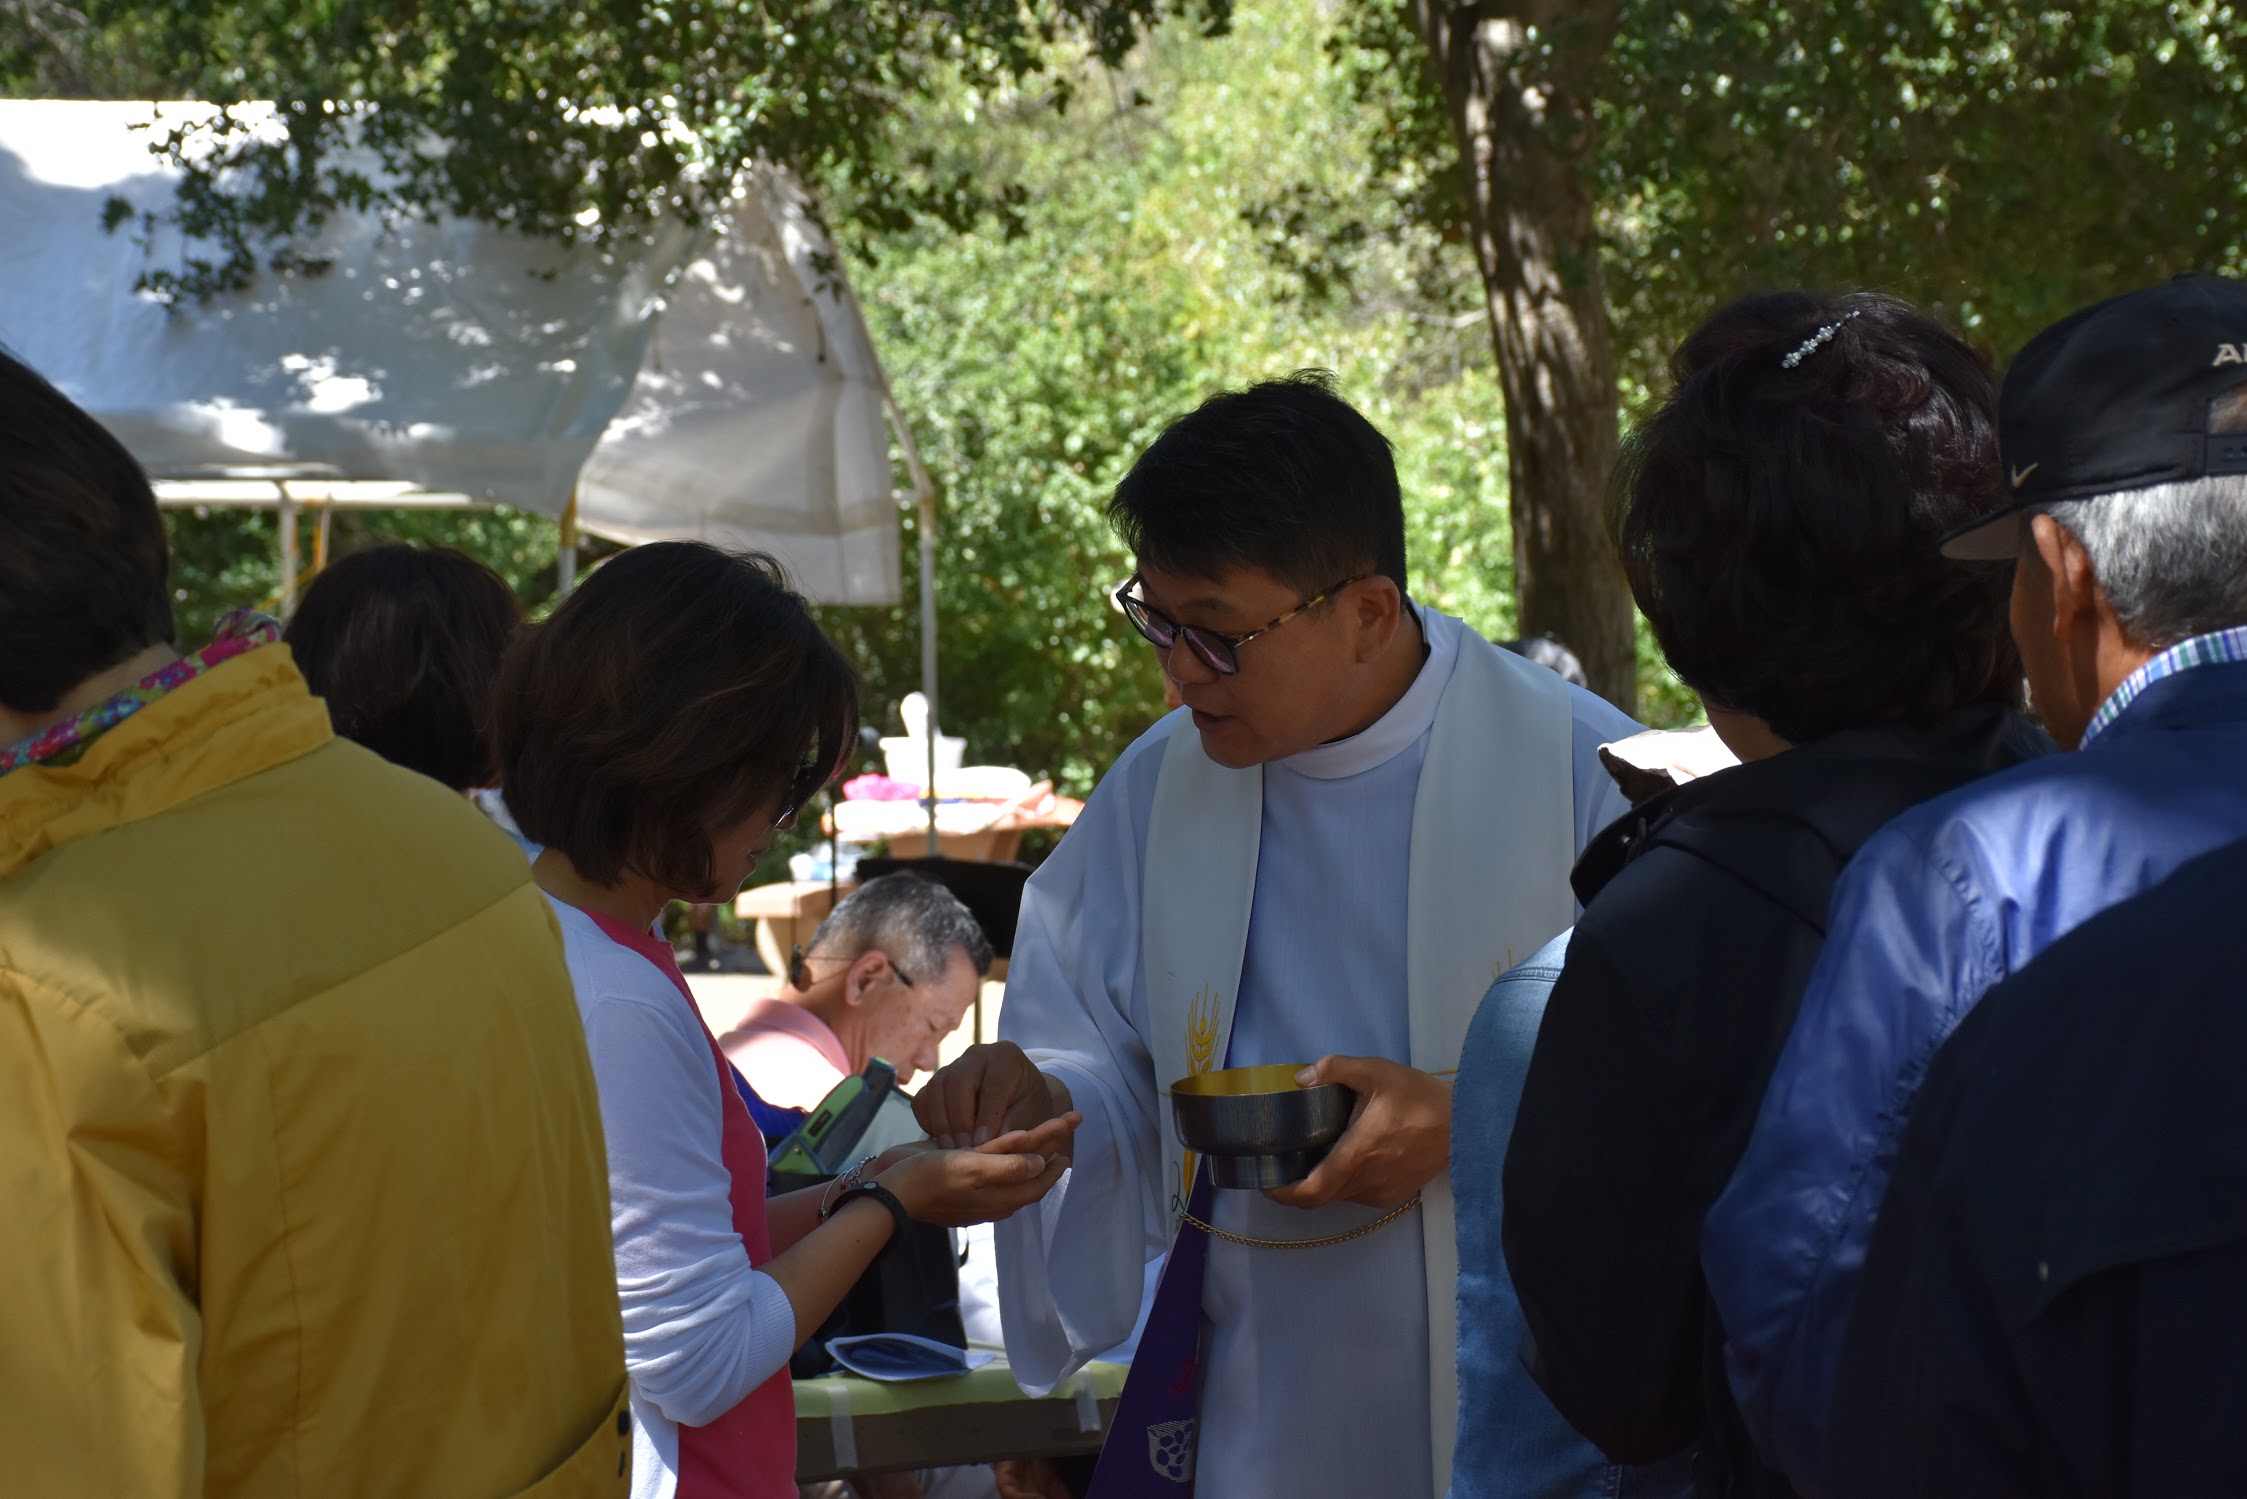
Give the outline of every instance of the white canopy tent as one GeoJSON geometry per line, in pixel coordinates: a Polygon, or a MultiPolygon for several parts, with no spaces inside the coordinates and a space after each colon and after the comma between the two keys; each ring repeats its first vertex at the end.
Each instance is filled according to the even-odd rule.
{"type": "Polygon", "coordinates": [[[896,505],[886,424],[887,382],[850,288],[800,186],[769,167],[749,174],[728,224],[675,278],[631,389],[579,473],[579,522],[597,534],[627,542],[682,536],[768,550],[787,559],[801,586],[823,602],[894,603],[899,595],[896,505]]]}
{"type": "MultiPolygon", "coordinates": [[[[685,537],[774,552],[815,602],[892,604],[901,596],[889,429],[896,431],[920,510],[924,692],[936,701],[932,494],[843,270],[800,185],[772,167],[745,173],[727,216],[700,232],[669,222],[624,253],[602,255],[474,222],[337,214],[295,247],[328,268],[319,275],[259,273],[247,291],[170,305],[132,289],[142,274],[212,250],[147,224],[172,203],[179,173],[150,149],[208,105],[0,100],[0,341],[108,425],[142,461],[168,503],[340,506],[507,505],[560,518],[566,583],[578,527],[626,543],[685,537]],[[119,200],[130,210],[114,233],[104,228],[105,206],[119,200]]],[[[296,584],[295,525],[282,526],[284,601],[296,584]]]]}
{"type": "Polygon", "coordinates": [[[247,291],[171,306],[131,289],[144,273],[219,254],[215,247],[141,229],[140,215],[170,207],[178,175],[150,151],[175,124],[210,111],[193,106],[67,101],[0,101],[0,338],[106,423],[159,479],[355,481],[385,483],[560,516],[583,465],[636,378],[665,284],[695,248],[684,226],[666,227],[627,259],[609,260],[462,220],[388,223],[366,215],[337,215],[299,247],[330,267],[324,275],[259,274],[247,291]],[[105,206],[118,199],[132,214],[114,234],[104,229],[105,206]]]}

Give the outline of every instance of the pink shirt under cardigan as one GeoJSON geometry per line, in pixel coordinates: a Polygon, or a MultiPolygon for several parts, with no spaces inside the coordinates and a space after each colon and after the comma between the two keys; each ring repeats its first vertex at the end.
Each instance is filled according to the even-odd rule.
{"type": "Polygon", "coordinates": [[[752,1268],[770,1259],[763,1142],[665,941],[611,919],[555,902],[587,1029],[610,1147],[611,1183],[635,1425],[633,1499],[796,1499],[794,1396],[785,1361],[794,1344],[793,1311],[776,1282],[752,1268]]]}

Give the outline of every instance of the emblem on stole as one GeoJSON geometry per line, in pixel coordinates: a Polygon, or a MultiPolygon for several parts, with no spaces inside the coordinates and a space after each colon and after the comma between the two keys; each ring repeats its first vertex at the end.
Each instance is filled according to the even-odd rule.
{"type": "Polygon", "coordinates": [[[1188,1419],[1156,1424],[1147,1428],[1148,1454],[1150,1466],[1157,1475],[1174,1483],[1185,1484],[1192,1480],[1195,1469],[1197,1420],[1188,1419]]]}
{"type": "MultiPolygon", "coordinates": [[[[1200,1076],[1212,1070],[1215,1065],[1220,1003],[1212,988],[1204,985],[1189,1003],[1186,1027],[1186,1047],[1189,1075],[1200,1076]]],[[[1191,1197],[1198,1158],[1195,1152],[1186,1149],[1183,1153],[1181,1179],[1172,1205],[1174,1218],[1183,1213],[1185,1205],[1191,1197]]]]}

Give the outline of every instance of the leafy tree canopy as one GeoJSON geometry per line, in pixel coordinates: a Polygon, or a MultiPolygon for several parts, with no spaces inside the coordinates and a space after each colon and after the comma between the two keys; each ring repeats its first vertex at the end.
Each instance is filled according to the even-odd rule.
{"type": "MultiPolygon", "coordinates": [[[[1597,132],[1581,153],[1599,208],[1601,251],[1628,396],[1660,389],[1666,354],[1718,303],[1760,286],[1878,287],[1928,306],[2003,353],[2077,306],[2194,267],[2247,275],[2247,10],[2228,0],[1876,0],[1847,5],[1625,0],[1615,38],[1592,83],[1597,132]]],[[[1407,9],[1388,0],[1351,0],[1331,47],[1380,121],[1364,159],[1422,221],[1454,241],[1464,233],[1467,211],[1459,148],[1407,9]]],[[[1302,227],[1295,252],[1334,279],[1345,275],[1363,230],[1343,219],[1340,201],[1290,184],[1275,195],[1274,209],[1302,227]]]]}
{"type": "Polygon", "coordinates": [[[941,8],[874,0],[172,0],[13,0],[0,8],[0,88],[23,95],[191,98],[224,105],[268,101],[277,108],[278,136],[232,116],[181,128],[169,144],[187,171],[177,218],[187,234],[219,246],[219,257],[152,272],[154,290],[199,296],[241,287],[260,270],[314,270],[291,254],[288,237],[340,210],[473,217],[569,242],[635,235],[666,213],[695,218],[723,201],[743,163],[778,160],[819,184],[855,183],[870,224],[899,229],[924,216],[954,222],[1020,205],[1014,185],[927,172],[928,154],[886,126],[939,78],[984,86],[1040,73],[1062,37],[1113,63],[1166,11],[1221,32],[1228,0],[958,0],[941,8]]]}

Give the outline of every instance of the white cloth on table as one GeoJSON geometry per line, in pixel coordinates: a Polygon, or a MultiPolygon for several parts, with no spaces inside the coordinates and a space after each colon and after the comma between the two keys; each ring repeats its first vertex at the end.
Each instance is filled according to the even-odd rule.
{"type": "MultiPolygon", "coordinates": [[[[1024,895],[1001,1031],[1068,1084],[1084,1119],[1067,1179],[1043,1204],[997,1226],[1009,1360],[1027,1390],[1043,1391],[1125,1334],[1140,1306],[1145,1260],[1168,1248],[1168,1195],[1159,1157],[1161,1093],[1146,1047],[1147,1001],[1139,966],[1142,866],[1155,785],[1168,735],[1193,731],[1185,714],[1172,714],[1122,756],[1024,895]]],[[[1416,1216],[1363,1239],[1314,1251],[1253,1251],[1213,1242],[1204,1305],[1213,1325],[1203,1389],[1197,1485],[1232,1499],[1429,1493],[1428,1291],[1416,1216]]],[[[1422,610],[1431,653],[1412,689],[1366,732],[1267,766],[1254,903],[1229,1064],[1306,1062],[1329,1053],[1406,1057],[1406,891],[1414,801],[1434,714],[1464,626],[1422,610]]],[[[1597,758],[1597,746],[1639,731],[1622,712],[1572,687],[1576,848],[1628,807],[1597,758]]],[[[1305,1213],[1248,1192],[1219,1192],[1215,1220],[1233,1233],[1296,1239],[1344,1231],[1377,1215],[1349,1204],[1305,1213]]]]}
{"type": "MultiPolygon", "coordinates": [[[[994,1224],[978,1224],[955,1232],[962,1260],[958,1274],[960,1306],[965,1333],[970,1345],[1005,1347],[999,1292],[994,1224]]],[[[1167,1257],[1159,1254],[1144,1266],[1139,1310],[1128,1336],[1119,1344],[1094,1355],[1092,1361],[1128,1366],[1132,1362],[1167,1257]]]]}

